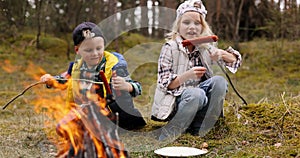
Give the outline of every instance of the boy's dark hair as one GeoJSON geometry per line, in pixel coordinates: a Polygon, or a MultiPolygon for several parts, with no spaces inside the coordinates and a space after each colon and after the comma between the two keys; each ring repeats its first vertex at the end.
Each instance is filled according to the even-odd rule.
{"type": "Polygon", "coordinates": [[[102,37],[104,40],[104,46],[106,42],[104,37],[99,27],[95,24],[91,22],[84,22],[80,24],[74,29],[73,34],[73,41],[75,46],[76,46],[82,42],[85,38],[83,34],[83,32],[86,30],[90,30],[92,34],[93,33],[95,34],[94,37],[102,37]]]}

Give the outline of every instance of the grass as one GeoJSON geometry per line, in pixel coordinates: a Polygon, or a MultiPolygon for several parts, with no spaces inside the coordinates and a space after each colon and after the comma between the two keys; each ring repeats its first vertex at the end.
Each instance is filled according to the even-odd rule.
{"type": "MultiPolygon", "coordinates": [[[[300,42],[283,40],[269,41],[262,39],[257,39],[253,41],[240,44],[241,52],[243,56],[243,65],[236,74],[229,74],[232,80],[238,90],[249,104],[244,106],[230,86],[224,107],[225,113],[225,119],[222,124],[213,129],[203,137],[195,137],[188,134],[184,134],[170,144],[163,144],[169,146],[185,146],[201,148],[204,141],[208,144],[208,153],[202,157],[300,157],[300,151],[300,75],[298,71],[300,63],[300,42]]],[[[37,104],[34,100],[44,98],[56,98],[55,102],[59,104],[64,101],[58,100],[64,96],[64,92],[48,90],[41,85],[37,85],[29,90],[22,96],[10,104],[8,108],[0,111],[0,157],[55,157],[60,140],[55,132],[55,126],[59,112],[42,105],[49,104],[49,99],[37,104]]],[[[67,59],[65,54],[59,54],[65,51],[66,43],[59,39],[49,36],[42,38],[42,50],[36,50],[34,46],[34,36],[24,35],[18,39],[6,40],[0,48],[0,60],[2,64],[0,70],[0,92],[1,96],[0,105],[3,105],[19,93],[27,86],[36,81],[44,73],[56,74],[64,71],[71,60],[67,59]]],[[[132,34],[123,36],[118,45],[128,62],[133,79],[140,81],[143,86],[143,95],[135,98],[136,105],[142,112],[148,122],[147,126],[137,132],[150,132],[162,126],[163,123],[154,122],[149,119],[156,77],[156,64],[162,41],[156,41],[132,34]]],[[[130,144],[125,148],[133,148],[143,150],[143,152],[130,152],[131,157],[158,157],[153,151],[156,141],[140,137],[127,137],[123,135],[125,144],[130,144]]],[[[220,47],[225,47],[231,43],[221,42],[220,47]]],[[[115,45],[111,44],[108,49],[113,50],[115,45]]]]}

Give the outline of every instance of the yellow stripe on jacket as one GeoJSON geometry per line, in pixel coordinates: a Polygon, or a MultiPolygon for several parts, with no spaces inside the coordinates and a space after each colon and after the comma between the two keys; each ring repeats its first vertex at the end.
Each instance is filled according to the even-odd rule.
{"type": "MultiPolygon", "coordinates": [[[[77,96],[80,96],[78,81],[75,81],[75,79],[79,79],[80,77],[80,68],[82,65],[84,60],[80,59],[76,61],[75,61],[73,65],[72,72],[71,80],[68,83],[68,89],[67,104],[73,103],[75,102],[74,98],[77,96]]],[[[118,62],[119,61],[117,57],[113,54],[109,52],[105,51],[104,52],[104,56],[106,60],[105,69],[105,75],[108,82],[109,84],[112,74],[112,69],[118,62]]],[[[106,93],[104,85],[102,85],[104,90],[104,95],[106,98],[106,93]]]]}

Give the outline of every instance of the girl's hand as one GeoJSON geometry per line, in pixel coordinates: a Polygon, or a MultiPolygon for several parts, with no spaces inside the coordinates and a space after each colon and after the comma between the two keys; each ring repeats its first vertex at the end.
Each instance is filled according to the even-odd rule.
{"type": "Polygon", "coordinates": [[[231,63],[236,61],[237,59],[235,55],[233,55],[233,54],[221,49],[212,49],[214,50],[210,52],[210,56],[212,60],[217,61],[221,60],[221,59],[225,61],[226,62],[231,63]]]}
{"type": "Polygon", "coordinates": [[[202,77],[205,73],[206,72],[206,68],[201,66],[196,66],[194,67],[190,70],[186,72],[191,74],[190,80],[191,79],[198,79],[202,77]]]}
{"type": "Polygon", "coordinates": [[[213,49],[215,50],[211,52],[210,55],[211,59],[215,61],[220,61],[218,60],[222,59],[222,54],[223,54],[227,51],[225,51],[221,49],[213,49]]]}
{"type": "Polygon", "coordinates": [[[177,77],[179,81],[180,85],[181,84],[190,79],[198,79],[202,77],[205,73],[206,72],[206,68],[201,66],[196,66],[194,67],[182,74],[177,77]]]}

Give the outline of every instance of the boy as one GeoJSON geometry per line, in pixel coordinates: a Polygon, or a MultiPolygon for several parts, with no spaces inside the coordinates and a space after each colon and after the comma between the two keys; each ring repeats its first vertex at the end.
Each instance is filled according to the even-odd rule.
{"type": "MultiPolygon", "coordinates": [[[[107,107],[114,113],[119,112],[119,126],[126,129],[134,129],[142,127],[146,125],[146,123],[141,114],[134,106],[132,98],[141,95],[141,86],[139,82],[131,80],[127,68],[127,63],[121,54],[104,51],[105,45],[105,39],[101,31],[97,25],[91,22],[83,22],[76,27],[73,32],[73,40],[76,54],[80,56],[80,58],[70,64],[67,74],[62,76],[56,76],[56,79],[59,83],[66,84],[62,79],[71,78],[72,82],[67,82],[68,94],[68,103],[79,105],[87,104],[88,100],[87,96],[89,93],[96,94],[101,98],[106,98],[107,102],[107,107]],[[99,73],[100,71],[104,72],[106,79],[116,96],[107,93],[108,91],[103,84],[97,84],[97,82],[104,82],[99,73]]],[[[54,85],[55,78],[49,74],[46,74],[41,77],[41,81],[45,82],[49,88],[54,85]]]]}

